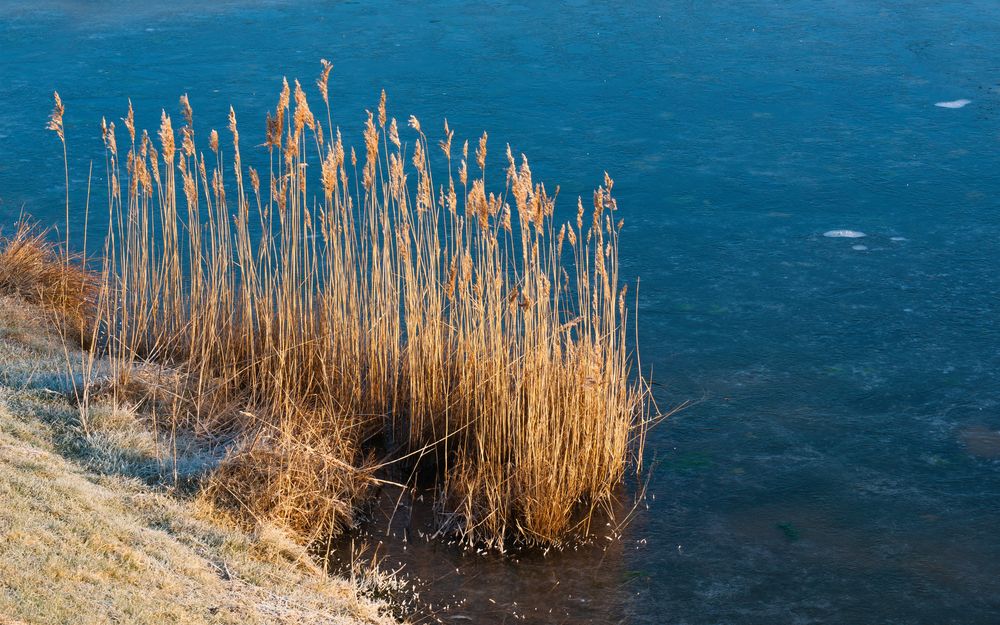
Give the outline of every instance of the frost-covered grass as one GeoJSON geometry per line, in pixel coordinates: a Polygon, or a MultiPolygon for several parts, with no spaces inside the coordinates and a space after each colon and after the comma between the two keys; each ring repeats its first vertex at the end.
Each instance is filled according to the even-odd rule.
{"type": "MultiPolygon", "coordinates": [[[[192,497],[164,485],[163,470],[158,442],[147,424],[133,412],[93,401],[86,434],[81,425],[66,362],[80,362],[79,353],[64,351],[62,339],[52,331],[40,309],[13,296],[0,297],[0,603],[0,622],[55,623],[389,623],[381,605],[364,598],[350,581],[325,576],[302,549],[277,528],[261,524],[253,535],[239,530],[212,515],[192,497]]],[[[177,474],[194,478],[214,462],[213,456],[193,442],[177,446],[177,474]]]]}

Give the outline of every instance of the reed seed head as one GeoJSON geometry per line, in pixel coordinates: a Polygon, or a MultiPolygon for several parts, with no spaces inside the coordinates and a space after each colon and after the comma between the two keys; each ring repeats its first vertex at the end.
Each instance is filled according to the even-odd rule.
{"type": "Polygon", "coordinates": [[[325,104],[329,107],[328,87],[329,77],[332,70],[332,63],[331,63],[325,59],[321,59],[322,68],[323,68],[320,76],[317,82],[320,92],[325,104]]]}
{"type": "Polygon", "coordinates": [[[297,79],[295,81],[295,92],[294,90],[295,104],[294,120],[295,126],[295,136],[298,137],[304,127],[308,127],[311,130],[315,131],[315,118],[309,107],[306,96],[297,79]]]}
{"type": "Polygon", "coordinates": [[[47,128],[55,132],[61,141],[65,141],[63,118],[65,110],[61,98],[57,92],[53,92],[54,100],[54,106],[47,128]]]}
{"type": "Polygon", "coordinates": [[[128,109],[127,116],[123,119],[131,141],[134,145],[136,136],[136,132],[134,124],[134,113],[132,104],[130,98],[128,101],[128,109]]]}
{"type": "Polygon", "coordinates": [[[190,104],[187,93],[180,96],[179,102],[181,111],[185,119],[186,124],[189,126],[193,126],[193,110],[190,104]]]}
{"type": "Polygon", "coordinates": [[[486,149],[487,139],[487,133],[484,131],[480,139],[476,154],[477,163],[483,172],[485,169],[486,149]]]}
{"type": "Polygon", "coordinates": [[[395,118],[392,118],[390,124],[388,135],[389,140],[397,149],[401,147],[400,139],[398,132],[397,122],[395,118]]]}
{"type": "Polygon", "coordinates": [[[255,194],[259,194],[260,184],[259,174],[258,174],[257,170],[250,166],[249,170],[249,174],[251,182],[251,186],[255,194]]]}
{"type": "Polygon", "coordinates": [[[115,126],[113,122],[109,124],[107,123],[105,118],[102,117],[101,125],[102,131],[102,137],[105,144],[106,148],[112,156],[117,155],[117,147],[115,133],[115,126]]]}
{"type": "Polygon", "coordinates": [[[161,125],[159,131],[159,135],[164,159],[167,164],[172,164],[175,151],[175,140],[170,119],[164,110],[161,114],[161,125]]]}

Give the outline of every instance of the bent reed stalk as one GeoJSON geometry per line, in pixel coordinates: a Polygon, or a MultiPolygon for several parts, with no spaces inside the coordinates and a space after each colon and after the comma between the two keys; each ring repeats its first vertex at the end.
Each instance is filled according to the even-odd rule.
{"type": "Polygon", "coordinates": [[[182,96],[180,137],[164,111],[157,140],[135,127],[131,102],[126,116],[127,154],[119,154],[114,124],[103,123],[110,225],[104,249],[102,294],[95,324],[115,369],[116,392],[124,398],[139,378],[159,389],[148,403],[162,427],[183,428],[227,442],[231,451],[209,481],[204,494],[246,520],[265,518],[282,523],[309,541],[344,527],[376,481],[375,439],[396,459],[419,459],[437,475],[438,529],[499,550],[511,541],[550,547],[588,534],[596,511],[609,508],[630,464],[638,470],[650,418],[650,387],[633,371],[627,332],[626,290],[619,278],[619,232],[612,180],[606,176],[587,211],[579,199],[575,220],[557,226],[553,218],[555,197],[533,179],[526,157],[517,161],[507,146],[505,186],[488,192],[485,132],[474,147],[453,145],[454,132],[445,121],[443,140],[433,146],[416,118],[408,119],[412,144],[403,141],[397,119],[387,116],[385,91],[375,113],[368,111],[360,157],[333,128],[327,91],[331,65],[324,60],[318,87],[327,109],[327,130],[314,115],[298,82],[283,85],[276,109],[267,116],[265,143],[271,167],[266,175],[243,165],[235,112],[229,111],[230,151],[214,129],[208,134],[208,155],[196,148],[192,106],[182,96]],[[166,368],[170,375],[149,374],[149,361],[166,368]],[[433,151],[444,157],[437,170],[431,165],[433,151]]]}

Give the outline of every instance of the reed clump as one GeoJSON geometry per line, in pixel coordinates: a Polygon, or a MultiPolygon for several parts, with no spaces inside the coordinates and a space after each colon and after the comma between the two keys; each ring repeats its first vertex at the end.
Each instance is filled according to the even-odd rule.
{"type": "Polygon", "coordinates": [[[352,512],[378,482],[375,471],[387,462],[415,463],[436,475],[440,530],[499,549],[510,541],[549,546],[588,534],[596,510],[609,507],[627,469],[639,465],[650,413],[649,388],[634,371],[627,330],[626,288],[619,277],[617,207],[607,175],[586,209],[580,200],[574,219],[557,224],[554,194],[533,178],[527,159],[505,150],[505,182],[491,191],[487,173],[487,134],[458,146],[446,121],[440,142],[433,143],[413,116],[405,128],[387,113],[385,93],[374,112],[367,112],[361,153],[345,145],[329,110],[327,62],[318,82],[327,124],[312,112],[302,86],[285,82],[266,124],[267,172],[245,166],[235,112],[230,111],[228,133],[208,132],[208,152],[198,147],[191,105],[182,96],[179,132],[165,111],[156,135],[136,129],[131,104],[124,120],[127,135],[120,149],[114,124],[104,124],[110,226],[105,243],[98,322],[122,389],[151,361],[173,370],[163,420],[225,441],[231,451],[205,488],[205,495],[250,520],[267,518],[312,539],[350,523],[352,512]]]}

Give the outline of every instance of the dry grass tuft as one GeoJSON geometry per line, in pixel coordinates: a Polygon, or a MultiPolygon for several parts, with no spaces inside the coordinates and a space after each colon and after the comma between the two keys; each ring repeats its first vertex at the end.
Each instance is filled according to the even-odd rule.
{"type": "Polygon", "coordinates": [[[77,343],[83,339],[84,329],[93,327],[96,296],[101,280],[99,276],[86,271],[81,265],[68,260],[60,252],[58,246],[47,238],[47,233],[25,222],[20,222],[12,236],[0,238],[0,293],[20,297],[31,303],[38,304],[57,317],[60,327],[65,328],[77,343]]]}
{"type": "Polygon", "coordinates": [[[177,374],[154,392],[162,426],[238,442],[204,491],[206,496],[251,521],[276,521],[308,540],[349,524],[352,510],[375,480],[366,447],[372,440],[436,473],[442,528],[501,550],[509,540],[551,547],[588,534],[595,511],[608,509],[630,464],[638,469],[650,413],[648,385],[634,372],[627,331],[626,289],[619,277],[618,249],[621,226],[609,176],[595,192],[588,210],[579,200],[575,221],[556,223],[555,194],[534,180],[527,159],[506,149],[505,184],[491,190],[487,174],[488,136],[482,133],[470,164],[468,142],[452,155],[453,130],[445,123],[443,139],[433,144],[413,116],[407,138],[387,111],[385,93],[365,123],[363,151],[348,150],[331,121],[327,94],[330,66],[326,61],[318,83],[328,113],[325,133],[298,82],[283,85],[264,140],[271,165],[267,177],[243,165],[235,112],[230,111],[228,151],[214,129],[208,136],[211,159],[198,152],[192,108],[184,96],[180,150],[166,112],[157,133],[137,132],[127,116],[130,143],[120,155],[113,127],[104,129],[110,215],[96,325],[110,329],[107,344],[120,401],[153,361],[177,374]]]}
{"type": "Polygon", "coordinates": [[[313,430],[307,433],[287,432],[274,432],[272,436],[261,435],[253,441],[242,446],[223,461],[208,480],[203,492],[204,496],[243,524],[253,526],[264,520],[288,529],[305,542],[311,543],[339,533],[353,522],[353,503],[363,500],[372,481],[368,470],[347,463],[342,459],[358,457],[357,451],[339,447],[350,442],[352,438],[313,430]]]}

